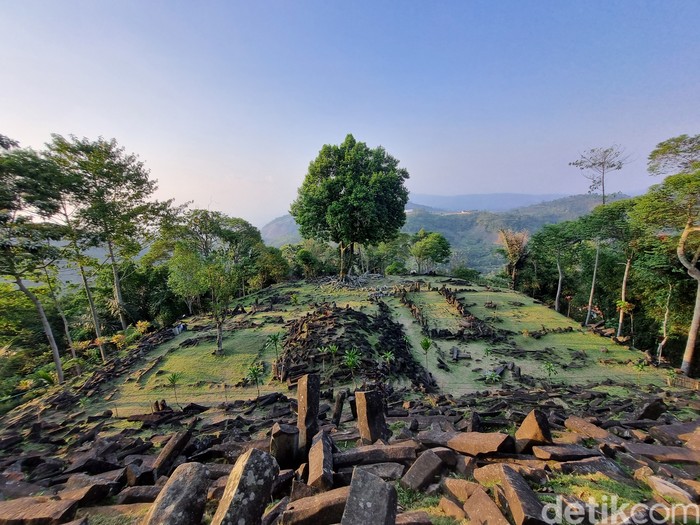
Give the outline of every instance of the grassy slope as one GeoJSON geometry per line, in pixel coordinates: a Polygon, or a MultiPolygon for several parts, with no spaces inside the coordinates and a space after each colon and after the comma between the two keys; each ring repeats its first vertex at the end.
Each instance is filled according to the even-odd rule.
{"type": "MultiPolygon", "coordinates": [[[[512,347],[491,345],[484,341],[467,342],[437,341],[438,346],[447,356],[452,345],[472,354],[472,360],[450,365],[450,372],[437,369],[437,351],[433,347],[428,354],[428,366],[443,390],[455,395],[500,386],[483,383],[484,373],[503,363],[514,361],[524,373],[539,379],[548,379],[543,361],[552,361],[555,369],[554,381],[579,384],[611,378],[623,382],[663,382],[662,373],[652,370],[640,372],[633,365],[641,354],[613,344],[608,340],[582,331],[580,327],[567,318],[533,302],[530,298],[508,291],[490,291],[477,287],[468,287],[476,292],[460,292],[459,297],[464,303],[474,304],[469,310],[479,318],[496,317],[493,326],[515,332],[512,337],[518,350],[527,350],[526,357],[512,358],[512,347]],[[544,326],[550,329],[571,326],[575,331],[561,334],[548,334],[540,339],[529,337],[527,331],[539,330],[544,326]],[[584,352],[585,363],[577,363],[571,354],[575,351],[584,352]],[[499,306],[494,310],[482,306],[488,300],[499,306]],[[514,307],[513,302],[524,303],[514,307]]],[[[177,348],[182,341],[195,336],[213,335],[213,329],[185,332],[151,352],[149,361],[164,356],[161,362],[139,381],[135,381],[138,371],[116,380],[105,392],[117,391],[109,401],[100,402],[94,409],[112,408],[120,415],[148,412],[153,401],[164,398],[174,404],[173,388],[168,385],[167,375],[181,371],[182,377],[177,386],[179,404],[194,402],[208,404],[255,397],[255,387],[233,387],[246,375],[249,365],[259,358],[270,365],[275,359],[274,348],[263,348],[267,335],[284,331],[284,324],[273,323],[271,319],[281,317],[284,322],[305,315],[315,303],[335,301],[338,306],[349,305],[371,315],[377,307],[368,301],[368,290],[343,290],[303,283],[290,283],[266,291],[256,296],[262,306],[272,294],[297,298],[271,311],[245,315],[230,321],[224,343],[224,357],[213,356],[214,341],[201,342],[197,347],[177,348]],[[241,319],[255,323],[253,328],[235,328],[241,319]]],[[[432,327],[457,329],[461,316],[435,291],[409,295],[428,314],[432,327]]],[[[418,325],[396,298],[385,297],[395,319],[401,323],[412,344],[415,357],[424,365],[425,355],[418,344],[423,337],[418,325]]],[[[260,392],[287,391],[287,386],[270,380],[269,365],[260,392]]],[[[370,286],[390,286],[407,281],[400,277],[371,282],[370,286]]],[[[191,326],[207,326],[207,318],[197,317],[186,321],[191,326]]],[[[242,303],[249,308],[256,298],[248,297],[242,303]]],[[[435,286],[443,279],[429,278],[435,286]]]]}

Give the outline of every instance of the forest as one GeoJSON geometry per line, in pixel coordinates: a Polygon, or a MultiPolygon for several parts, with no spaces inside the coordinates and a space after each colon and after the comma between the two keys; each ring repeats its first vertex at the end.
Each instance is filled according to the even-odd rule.
{"type": "Polygon", "coordinates": [[[218,352],[222,352],[223,328],[237,299],[283,281],[338,275],[341,280],[358,273],[406,274],[435,272],[489,285],[513,288],[551,306],[554,310],[581,323],[606,329],[617,339],[647,352],[650,363],[666,360],[692,376],[700,314],[700,136],[681,135],[662,142],[649,154],[648,171],[660,181],[643,196],[613,200],[605,192],[606,177],[624,168],[626,161],[621,147],[592,149],[571,164],[591,180],[591,193],[601,201],[593,211],[577,219],[548,224],[533,232],[497,224],[499,242],[491,248],[503,261],[502,271],[483,275],[470,266],[469,256],[457,256],[448,239],[429,223],[415,226],[416,234],[398,233],[406,220],[408,172],[380,147],[371,149],[349,135],[340,146],[324,146],[312,164],[291,210],[305,240],[277,248],[265,245],[258,229],[242,218],[153,198],[157,184],[142,161],[113,140],[55,136],[38,152],[0,134],[0,270],[0,405],[3,411],[31,397],[44,385],[57,383],[107,362],[114,354],[156,327],[170,326],[183,316],[202,311],[211,315],[216,327],[218,352]],[[330,159],[340,160],[343,170],[327,174],[330,159]]]}

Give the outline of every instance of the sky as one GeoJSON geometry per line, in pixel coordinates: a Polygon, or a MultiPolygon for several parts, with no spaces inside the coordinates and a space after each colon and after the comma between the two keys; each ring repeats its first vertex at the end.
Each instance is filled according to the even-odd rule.
{"type": "Polygon", "coordinates": [[[311,162],[324,144],[339,144],[349,132],[372,148],[381,145],[411,173],[407,186],[412,192],[443,195],[485,193],[586,193],[589,182],[569,163],[589,148],[621,145],[629,155],[629,165],[606,179],[607,190],[639,193],[658,180],[646,174],[646,158],[656,144],[675,135],[700,133],[700,2],[695,0],[485,1],[318,1],[0,0],[0,133],[39,149],[53,134],[114,138],[129,152],[137,153],[159,185],[157,197],[242,217],[259,227],[288,210],[311,162]]]}

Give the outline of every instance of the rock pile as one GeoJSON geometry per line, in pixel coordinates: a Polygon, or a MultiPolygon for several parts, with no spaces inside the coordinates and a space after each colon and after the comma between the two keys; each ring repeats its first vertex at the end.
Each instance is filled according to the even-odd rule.
{"type": "MultiPolygon", "coordinates": [[[[277,393],[219,408],[191,406],[170,424],[184,424],[171,435],[157,434],[147,439],[136,437],[134,429],[117,431],[106,414],[101,420],[78,416],[56,423],[5,417],[0,447],[0,525],[66,523],[107,510],[126,515],[145,515],[143,524],[200,524],[206,512],[213,524],[429,524],[430,515],[402,508],[402,494],[419,492],[439,497],[439,507],[445,515],[478,523],[528,525],[544,524],[542,494],[552,494],[547,481],[563,474],[588,475],[631,487],[643,487],[652,497],[647,503],[700,502],[700,421],[680,423],[668,411],[672,405],[696,408],[693,397],[648,397],[644,404],[618,402],[599,392],[581,389],[575,392],[510,392],[508,396],[474,396],[456,399],[448,395],[434,396],[424,402],[383,399],[377,391],[353,392],[355,419],[347,410],[339,425],[327,421],[332,408],[321,401],[319,376],[311,375],[299,379],[296,403],[277,393]],[[568,409],[555,401],[565,395],[575,400],[568,409]],[[43,452],[22,451],[28,441],[43,452]],[[502,430],[518,421],[512,435],[502,430]],[[357,447],[347,448],[347,443],[357,441],[357,447]]],[[[568,498],[565,505],[580,505],[576,498],[568,498]]]]}
{"type": "Polygon", "coordinates": [[[378,313],[373,316],[349,307],[342,308],[332,304],[322,304],[314,311],[300,318],[287,323],[283,351],[275,365],[275,369],[280,379],[293,387],[302,376],[311,373],[319,374],[323,384],[346,383],[351,381],[351,371],[342,364],[345,352],[354,348],[360,352],[357,374],[371,381],[385,381],[391,377],[410,379],[417,389],[424,391],[433,391],[437,387],[434,379],[413,357],[401,325],[393,320],[388,305],[378,299],[378,313]],[[392,349],[393,357],[392,362],[383,362],[379,354],[385,349],[392,349]],[[336,355],[323,354],[322,349],[333,344],[340,349],[336,355]],[[379,339],[375,346],[369,342],[374,338],[379,339]]]}

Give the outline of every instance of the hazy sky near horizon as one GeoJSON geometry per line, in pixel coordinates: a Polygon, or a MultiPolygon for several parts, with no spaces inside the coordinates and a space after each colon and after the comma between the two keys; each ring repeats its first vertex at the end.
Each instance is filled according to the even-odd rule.
{"type": "Polygon", "coordinates": [[[620,143],[631,156],[631,164],[607,178],[608,191],[638,192],[657,181],[646,174],[646,157],[658,142],[683,133],[700,134],[700,1],[634,1],[413,1],[375,2],[284,1],[0,0],[0,132],[37,149],[54,134],[114,138],[129,151],[139,155],[159,183],[158,198],[173,198],[245,218],[258,226],[286,212],[312,160],[324,143],[339,144],[348,132],[371,147],[382,145],[410,171],[408,186],[412,192],[444,195],[501,192],[574,194],[587,192],[588,181],[569,165],[584,149],[620,143]]]}

